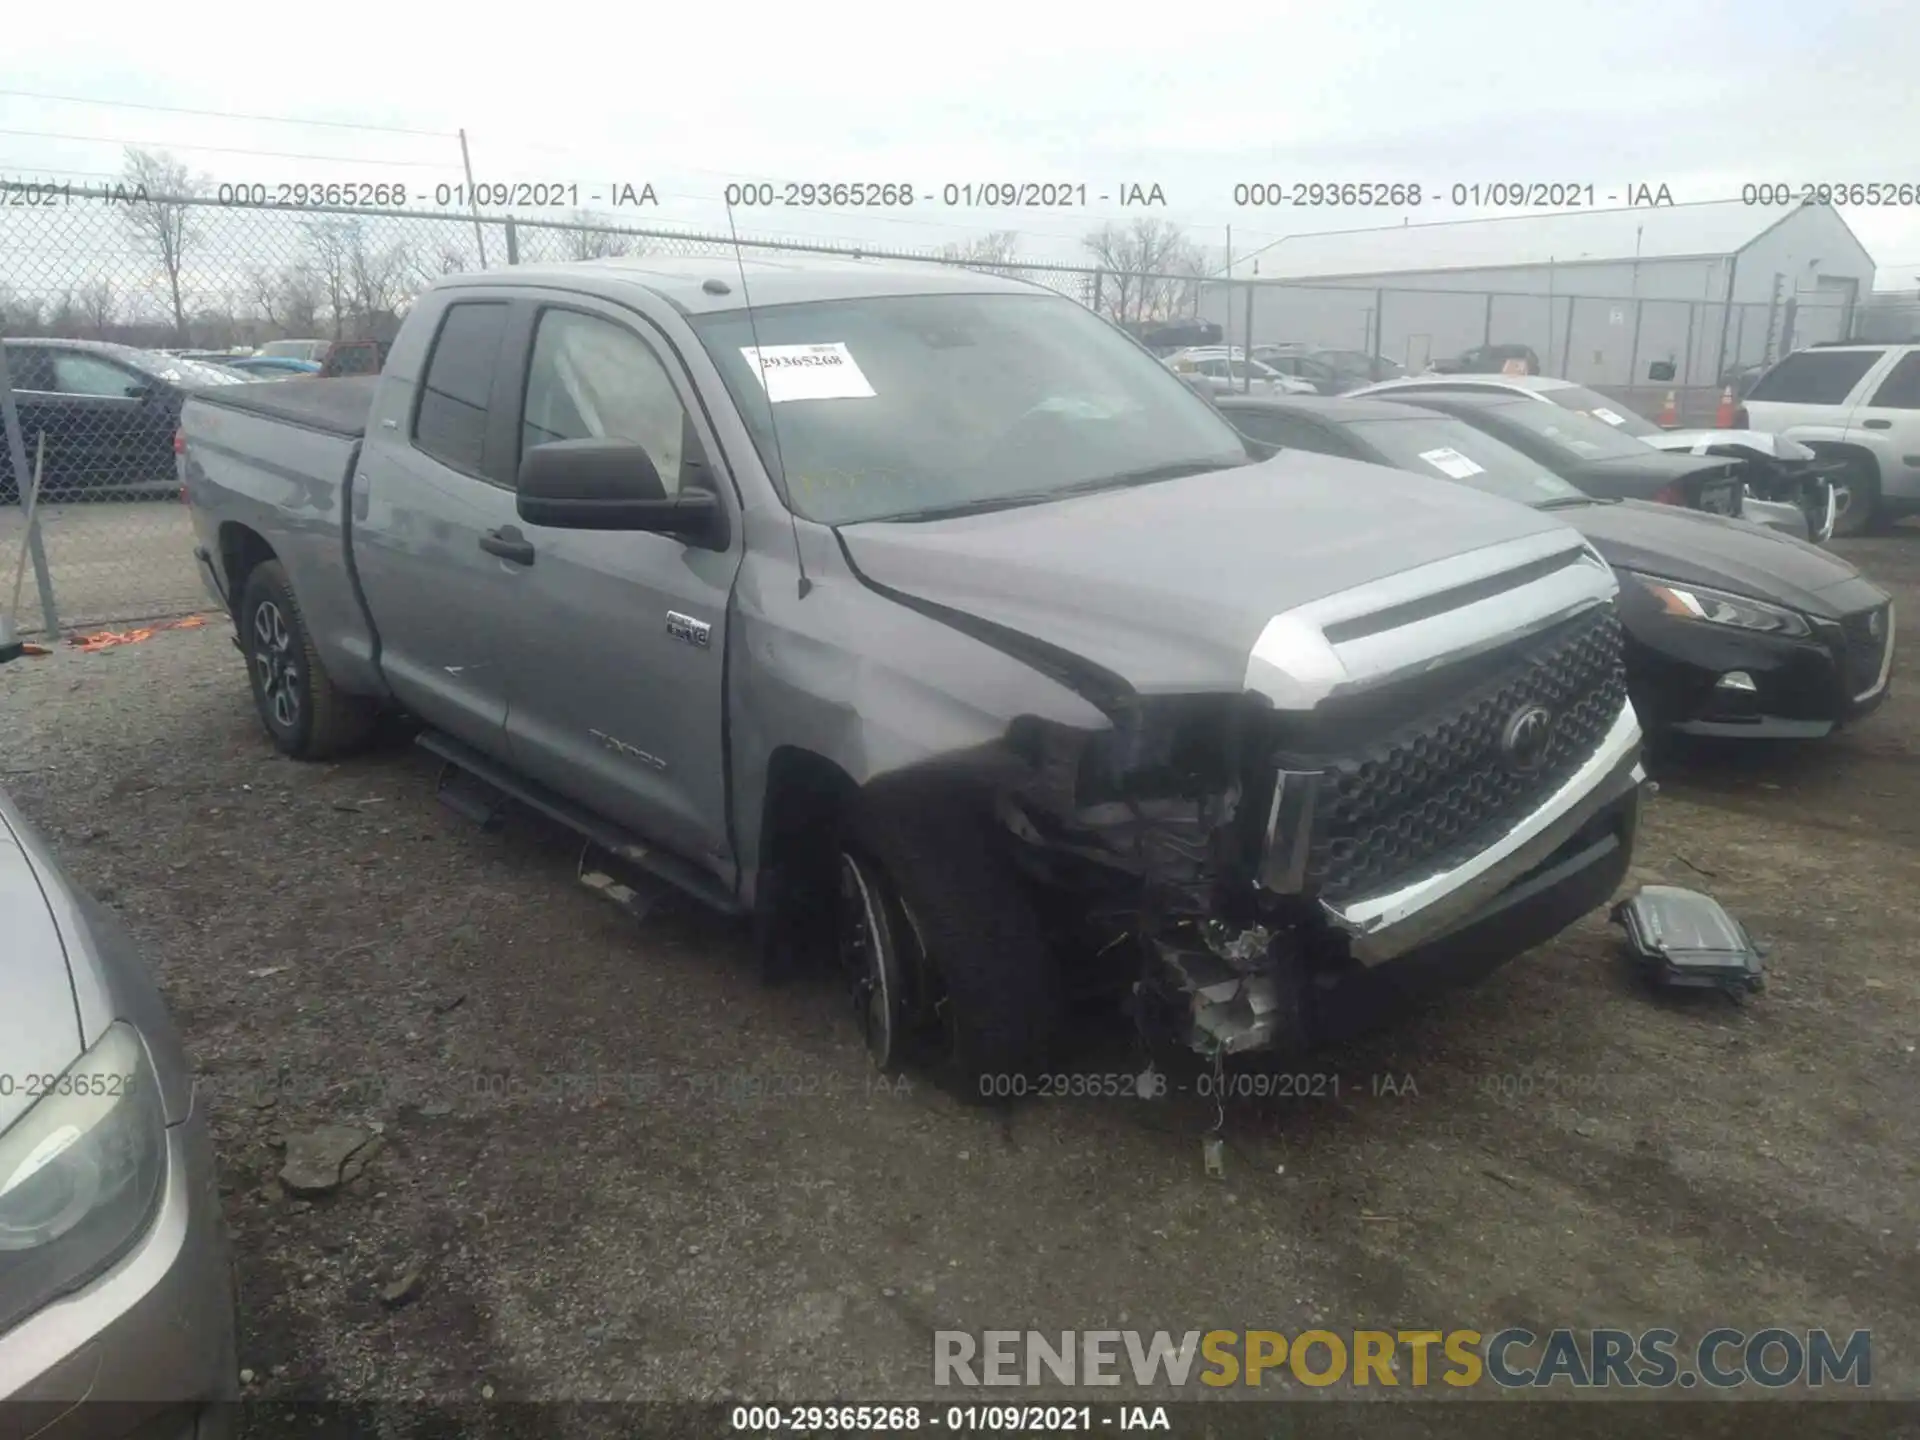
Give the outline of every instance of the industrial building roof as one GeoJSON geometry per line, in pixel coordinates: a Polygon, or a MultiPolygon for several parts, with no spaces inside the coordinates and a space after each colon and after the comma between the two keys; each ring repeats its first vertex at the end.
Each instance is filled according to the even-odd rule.
{"type": "Polygon", "coordinates": [[[1733,254],[1793,213],[1794,209],[1751,206],[1736,200],[1671,205],[1581,210],[1288,236],[1235,260],[1235,274],[1249,274],[1248,262],[1257,260],[1261,278],[1322,278],[1651,258],[1717,257],[1733,254]]]}

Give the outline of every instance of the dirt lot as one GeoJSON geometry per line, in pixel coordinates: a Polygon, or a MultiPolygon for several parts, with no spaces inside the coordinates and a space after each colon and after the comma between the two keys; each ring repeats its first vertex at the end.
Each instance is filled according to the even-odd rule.
{"type": "MultiPolygon", "coordinates": [[[[188,509],[173,499],[136,499],[48,505],[38,511],[57,613],[63,627],[179,614],[206,603],[208,595],[192,560],[193,539],[188,509]]],[[[0,506],[0,554],[8,558],[6,581],[11,586],[13,562],[20,553],[23,514],[18,506],[0,506]]],[[[22,595],[22,626],[31,633],[43,628],[34,577],[29,569],[22,595]]]]}
{"type": "MultiPolygon", "coordinates": [[[[932,1331],[944,1328],[1498,1326],[1873,1327],[1876,1391],[1920,1397],[1920,990],[1913,934],[1920,851],[1920,647],[1913,621],[1902,629],[1900,693],[1858,731],[1792,752],[1696,749],[1659,762],[1635,878],[1711,890],[1770,948],[1770,989],[1748,1004],[1654,998],[1623,972],[1613,933],[1598,916],[1416,1021],[1308,1067],[1339,1076],[1338,1097],[1229,1103],[1225,1179],[1205,1175],[1200,1145],[1215,1110],[1194,1096],[1029,1102],[1003,1117],[966,1109],[924,1084],[901,1094],[875,1087],[839,995],[826,984],[760,989],[733,929],[684,911],[638,924],[575,882],[573,845],[524,821],[487,834],[434,802],[434,766],[405,744],[338,766],[300,766],[274,756],[250,711],[242,667],[218,624],[92,655],[67,652],[0,671],[5,782],[86,883],[112,901],[147,945],[206,1078],[241,1257],[251,1393],[279,1397],[569,1399],[929,1396],[932,1331]],[[347,1187],[309,1204],[281,1194],[277,1143],[323,1123],[382,1127],[379,1150],[347,1187]],[[380,1291],[409,1269],[419,1283],[396,1309],[380,1291]]],[[[1920,532],[1844,546],[1920,617],[1920,532]]],[[[1084,1071],[1126,1070],[1128,1045],[1094,1039],[1073,1064],[1084,1071]]]]}

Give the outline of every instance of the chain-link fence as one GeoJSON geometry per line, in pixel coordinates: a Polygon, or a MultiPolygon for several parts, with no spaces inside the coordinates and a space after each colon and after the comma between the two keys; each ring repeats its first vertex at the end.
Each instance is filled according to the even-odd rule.
{"type": "MultiPolygon", "coordinates": [[[[26,464],[0,446],[0,555],[19,555],[27,516],[15,498],[42,453],[40,500],[34,515],[36,588],[23,621],[64,628],[183,613],[206,603],[194,564],[188,510],[179,504],[172,442],[184,393],[192,385],[275,379],[325,361],[334,369],[373,368],[416,295],[446,273],[524,264],[651,254],[732,258],[733,236],[450,212],[234,206],[199,197],[51,189],[10,196],[0,211],[0,327],[26,464]]],[[[1651,416],[1673,390],[1686,418],[1707,418],[1729,374],[1807,343],[1846,335],[1851,311],[1783,299],[1758,304],[1240,282],[896,249],[853,249],[756,235],[736,242],[746,253],[811,253],[957,264],[1033,280],[1138,330],[1155,321],[1211,320],[1230,344],[1295,343],[1382,356],[1414,369],[1488,345],[1531,349],[1543,371],[1590,383],[1651,416]]]]}

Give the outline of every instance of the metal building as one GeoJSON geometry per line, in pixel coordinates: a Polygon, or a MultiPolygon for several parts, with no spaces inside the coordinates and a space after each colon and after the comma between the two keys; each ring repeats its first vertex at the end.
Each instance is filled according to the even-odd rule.
{"type": "Polygon", "coordinates": [[[1875,263],[1837,211],[1827,205],[1757,206],[1731,201],[1576,211],[1288,236],[1233,259],[1230,283],[1210,283],[1200,296],[1199,315],[1226,326],[1233,343],[1252,343],[1293,342],[1368,350],[1416,368],[1486,343],[1532,347],[1546,372],[1618,390],[1637,390],[1659,383],[1712,388],[1729,369],[1777,357],[1791,348],[1850,335],[1856,308],[1872,289],[1875,263]],[[1672,364],[1672,381],[1655,382],[1648,370],[1672,364]]]}

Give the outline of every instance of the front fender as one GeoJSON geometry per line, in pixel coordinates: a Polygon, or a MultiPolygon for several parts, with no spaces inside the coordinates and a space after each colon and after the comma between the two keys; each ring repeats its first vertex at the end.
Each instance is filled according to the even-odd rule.
{"type": "Polygon", "coordinates": [[[1063,683],[983,641],[872,591],[832,554],[817,546],[809,548],[806,594],[800,595],[800,573],[789,556],[750,551],[736,579],[729,616],[727,717],[734,840],[739,853],[742,903],[753,905],[772,757],[782,749],[800,750],[828,762],[859,788],[919,767],[954,765],[990,769],[1014,721],[1029,716],[1094,733],[1113,729],[1113,722],[1099,707],[1063,683]]]}

